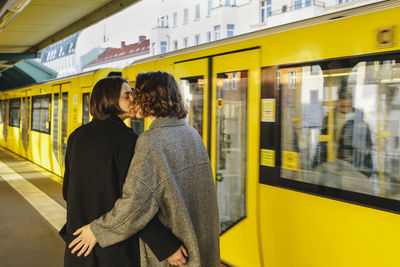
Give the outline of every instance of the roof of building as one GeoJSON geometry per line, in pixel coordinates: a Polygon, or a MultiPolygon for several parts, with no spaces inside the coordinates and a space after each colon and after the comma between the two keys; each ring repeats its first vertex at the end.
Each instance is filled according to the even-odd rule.
{"type": "Polygon", "coordinates": [[[105,50],[98,58],[91,62],[84,67],[89,67],[103,64],[129,58],[147,54],[150,52],[150,40],[145,38],[144,36],[139,37],[139,42],[133,44],[125,45],[125,42],[121,42],[121,48],[112,48],[110,47],[105,50]]]}
{"type": "Polygon", "coordinates": [[[47,80],[57,78],[57,73],[49,68],[34,60],[22,60],[12,67],[0,73],[0,90],[3,91],[14,88],[17,88],[28,85],[42,82],[47,80]]]}

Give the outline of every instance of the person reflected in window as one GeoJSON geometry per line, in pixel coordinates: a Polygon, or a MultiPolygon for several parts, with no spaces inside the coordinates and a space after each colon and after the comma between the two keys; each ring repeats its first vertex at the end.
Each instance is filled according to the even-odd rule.
{"type": "Polygon", "coordinates": [[[321,131],[321,135],[328,135],[328,128],[333,126],[333,137],[328,136],[329,141],[325,142],[319,142],[313,162],[314,169],[326,162],[331,158],[331,162],[335,162],[336,165],[341,164],[341,169],[345,169],[353,171],[360,172],[363,176],[370,177],[373,171],[373,164],[371,151],[372,145],[371,132],[369,126],[364,120],[363,112],[353,106],[353,97],[351,89],[347,90],[347,86],[342,86],[342,90],[339,91],[337,107],[332,110],[333,114],[333,122],[328,121],[328,116],[324,118],[324,127],[321,131]],[[330,141],[332,142],[331,150],[328,147],[330,141]],[[332,154],[328,158],[328,152],[332,154]]]}

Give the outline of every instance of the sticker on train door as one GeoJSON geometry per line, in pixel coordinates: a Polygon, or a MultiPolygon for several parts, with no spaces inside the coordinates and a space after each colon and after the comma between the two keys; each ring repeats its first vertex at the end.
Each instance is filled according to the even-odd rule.
{"type": "Polygon", "coordinates": [[[260,165],[268,167],[275,167],[275,150],[265,149],[260,149],[260,165]]]}
{"type": "Polygon", "coordinates": [[[296,170],[296,172],[299,168],[299,153],[291,151],[282,151],[282,168],[285,169],[292,170],[296,170]]]}
{"type": "Polygon", "coordinates": [[[275,122],[275,99],[262,99],[261,102],[261,121],[264,122],[275,122]]]}

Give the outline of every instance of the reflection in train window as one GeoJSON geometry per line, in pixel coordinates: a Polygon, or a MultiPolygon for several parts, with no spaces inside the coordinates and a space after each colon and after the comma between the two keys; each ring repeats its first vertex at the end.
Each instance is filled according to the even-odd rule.
{"type": "Polygon", "coordinates": [[[134,131],[135,133],[139,135],[144,132],[144,119],[135,118],[131,118],[130,124],[131,122],[131,127],[134,131]]]}
{"type": "Polygon", "coordinates": [[[62,106],[61,113],[62,111],[61,118],[61,154],[62,164],[64,165],[66,149],[67,149],[67,145],[68,127],[68,92],[63,92],[61,98],[62,96],[62,106]]]}
{"type": "Polygon", "coordinates": [[[10,117],[9,122],[9,126],[21,127],[20,126],[20,117],[21,109],[20,111],[21,105],[21,99],[19,98],[17,99],[10,99],[9,110],[10,117]]]}
{"type": "Polygon", "coordinates": [[[203,93],[204,81],[203,76],[199,76],[201,77],[182,78],[180,82],[180,86],[182,91],[186,107],[188,111],[187,119],[188,123],[198,131],[201,137],[203,134],[203,100],[204,96],[203,93]]]}
{"type": "Polygon", "coordinates": [[[3,123],[3,118],[4,114],[3,107],[4,109],[3,104],[3,100],[0,100],[0,123],[3,123]]]}
{"type": "Polygon", "coordinates": [[[281,82],[282,96],[282,162],[281,177],[334,188],[392,199],[400,200],[400,62],[395,60],[387,60],[373,61],[366,60],[353,63],[321,64],[317,70],[315,65],[282,68],[278,69],[282,74],[281,82]],[[291,73],[297,73],[295,90],[291,90],[292,81],[291,73]]]}
{"type": "Polygon", "coordinates": [[[246,130],[247,118],[247,70],[238,72],[220,73],[217,77],[217,98],[216,152],[216,174],[218,202],[221,226],[221,232],[224,232],[246,216],[245,203],[246,173],[246,140],[247,134],[246,130]]]}
{"type": "Polygon", "coordinates": [[[56,159],[59,160],[59,135],[59,130],[58,132],[59,124],[59,119],[58,121],[59,115],[59,93],[55,93],[53,99],[53,144],[53,152],[56,159]]]}
{"type": "Polygon", "coordinates": [[[89,122],[90,118],[89,113],[90,115],[89,109],[90,97],[90,93],[83,93],[82,96],[82,106],[83,104],[82,111],[82,125],[87,124],[89,122]]]}
{"type": "Polygon", "coordinates": [[[50,122],[49,111],[51,100],[51,95],[45,95],[41,96],[38,96],[32,97],[32,117],[31,130],[49,134],[50,132],[50,122]]]}
{"type": "Polygon", "coordinates": [[[21,110],[22,118],[22,129],[21,134],[23,147],[24,147],[26,151],[28,149],[29,139],[29,133],[28,128],[29,130],[30,112],[30,97],[26,97],[28,98],[22,98],[22,106],[21,110]]]}

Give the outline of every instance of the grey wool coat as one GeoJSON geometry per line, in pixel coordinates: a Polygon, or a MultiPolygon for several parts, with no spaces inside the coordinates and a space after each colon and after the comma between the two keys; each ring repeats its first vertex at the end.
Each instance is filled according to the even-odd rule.
{"type": "MultiPolygon", "coordinates": [[[[153,121],[148,131],[144,132],[137,140],[135,151],[123,188],[123,196],[117,200],[113,209],[90,224],[91,229],[102,247],[108,246],[126,239],[140,230],[155,216],[182,241],[189,254],[189,260],[184,266],[197,267],[219,267],[219,220],[216,195],[209,158],[201,138],[196,130],[187,124],[186,121],[167,117],[160,117],[153,121]]],[[[159,262],[147,245],[140,240],[141,266],[169,266],[167,261],[159,262]]]]}

